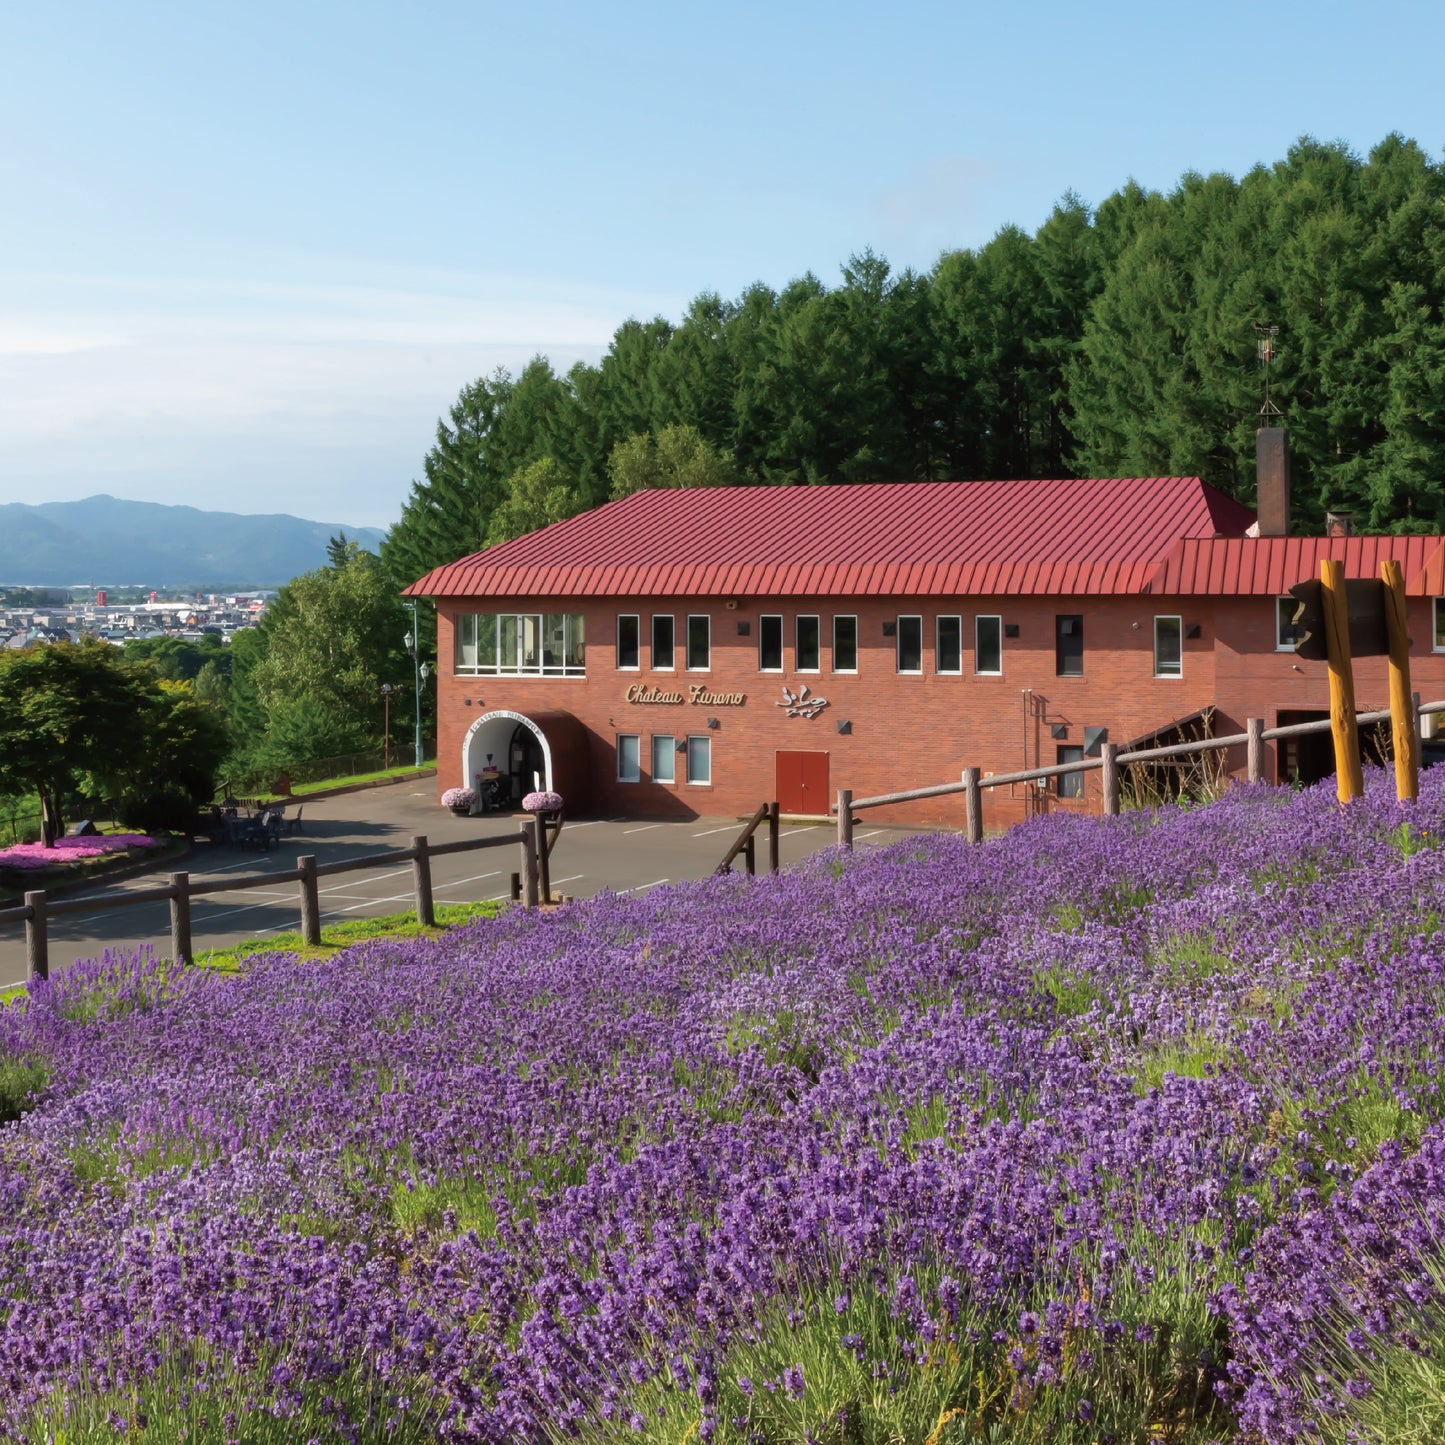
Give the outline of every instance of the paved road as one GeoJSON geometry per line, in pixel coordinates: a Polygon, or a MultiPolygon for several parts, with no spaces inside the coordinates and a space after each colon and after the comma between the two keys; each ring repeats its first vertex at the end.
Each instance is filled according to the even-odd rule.
{"type": "MultiPolygon", "coordinates": [[[[424,834],[434,843],[517,832],[518,821],[511,818],[458,819],[435,804],[434,784],[424,779],[305,803],[303,833],[283,839],[281,847],[263,855],[200,844],[190,860],[88,891],[82,897],[112,897],[157,886],[172,868],[187,868],[193,876],[248,875],[294,868],[298,856],[313,853],[321,864],[406,847],[413,835],[424,834]]],[[[552,857],[552,888],[573,896],[589,896],[601,890],[641,891],[669,881],[701,877],[711,872],[741,827],[735,819],[717,818],[665,823],[617,819],[567,822],[552,857]]],[[[169,907],[161,903],[110,907],[49,921],[51,972],[78,958],[95,956],[104,948],[151,942],[162,952],[169,952],[169,907]]],[[[199,951],[299,927],[298,885],[279,881],[275,887],[195,899],[193,906],[193,945],[199,951]]],[[[321,879],[322,922],[407,910],[412,901],[410,865],[403,863],[321,879]]],[[[433,890],[438,904],[509,897],[511,873],[520,869],[519,850],[500,848],[447,856],[433,861],[433,890]]],[[[784,867],[834,842],[831,826],[783,826],[779,856],[784,867]]],[[[0,925],[0,987],[23,981],[26,973],[23,924],[0,925]]],[[[854,841],[881,843],[906,835],[902,830],[861,828],[854,841]]],[[[759,864],[766,867],[766,837],[759,836],[759,864]]]]}

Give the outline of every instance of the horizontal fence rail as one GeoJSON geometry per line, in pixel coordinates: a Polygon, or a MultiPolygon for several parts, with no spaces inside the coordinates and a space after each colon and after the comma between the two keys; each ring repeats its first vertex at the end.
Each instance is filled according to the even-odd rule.
{"type": "MultiPolygon", "coordinates": [[[[838,844],[852,847],[853,817],[860,810],[963,793],[965,797],[965,831],[971,842],[982,840],[981,791],[987,788],[1033,783],[1093,771],[1104,772],[1105,812],[1119,811],[1119,769],[1124,765],[1159,762],[1240,746],[1248,747],[1248,775],[1251,782],[1263,780],[1263,742],[1331,731],[1331,719],[1325,719],[1265,729],[1261,719],[1250,719],[1247,732],[1190,741],[1169,746],[1121,751],[1115,743],[1102,744],[1101,756],[1058,765],[984,776],[975,768],[966,768],[960,781],[854,799],[850,790],[840,788],[835,806],[838,844]]],[[[1356,714],[1356,726],[1373,725],[1391,720],[1389,708],[1356,714]]],[[[1445,713],[1445,700],[1416,706],[1416,718],[1445,713]]]]}
{"type": "Polygon", "coordinates": [[[290,882],[299,884],[301,933],[309,946],[321,944],[319,895],[316,883],[320,878],[408,862],[412,863],[414,906],[419,924],[435,926],[430,866],[432,858],[513,844],[520,847],[524,905],[535,908],[540,900],[540,860],[546,847],[541,818],[517,833],[431,845],[425,835],[414,835],[409,846],[363,857],[319,863],[314,855],[299,856],[295,868],[231,878],[192,878],[188,872],[172,872],[166,885],[124,893],[52,900],[44,890],[25,893],[22,906],[0,910],[0,924],[25,923],[28,974],[31,979],[49,977],[48,920],[105,909],[169,902],[170,906],[172,954],[177,961],[192,963],[191,902],[196,897],[229,892],[240,892],[290,882]]]}

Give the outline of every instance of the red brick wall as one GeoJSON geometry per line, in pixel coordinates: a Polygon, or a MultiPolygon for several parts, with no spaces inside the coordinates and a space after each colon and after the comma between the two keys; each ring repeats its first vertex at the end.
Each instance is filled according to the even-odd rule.
{"type": "MultiPolygon", "coordinates": [[[[602,605],[537,598],[514,610],[584,612],[587,639],[585,679],[455,676],[450,616],[483,604],[444,602],[439,614],[439,789],[460,783],[463,739],[475,718],[498,707],[529,715],[554,709],[575,714],[585,730],[595,813],[654,817],[746,814],[775,795],[775,752],[796,749],[829,753],[829,793],[848,786],[858,797],[956,780],[968,764],[993,774],[1057,761],[1049,723],[1066,724],[1068,744],[1081,744],[1085,726],[1106,726],[1110,740],[1123,744],[1211,704],[1219,708],[1216,731],[1242,731],[1248,715],[1274,723],[1280,708],[1326,708],[1325,666],[1274,652],[1273,599],[1044,598],[960,599],[954,606],[934,599],[744,602],[730,612],[722,599],[608,601],[602,605]],[[652,734],[706,735],[712,739],[712,784],[659,785],[648,780],[652,734]],[[1153,677],[1153,620],[1156,613],[1179,616],[1202,635],[1185,640],[1183,678],[1153,677]],[[973,674],[973,619],[978,614],[1000,615],[1020,633],[1003,641],[1003,676],[981,677],[973,674]],[[634,682],[684,693],[694,684],[747,695],[743,706],[629,704],[624,695],[634,682]],[[923,675],[898,675],[894,639],[883,635],[883,624],[905,614],[923,616],[923,675]],[[1084,616],[1084,676],[1056,677],[1054,618],[1064,612],[1084,616]],[[822,671],[800,674],[793,669],[793,619],[801,611],[821,618],[822,671]],[[831,672],[831,617],[838,612],[858,617],[859,667],[856,676],[831,672]],[[963,675],[938,675],[934,655],[935,618],[963,616],[963,675]],[[649,665],[649,617],[667,611],[676,617],[678,671],[654,673],[649,665]],[[691,612],[712,617],[712,667],[704,674],[684,670],[685,619],[691,612]],[[758,672],[759,617],[765,613],[784,616],[784,673],[758,672]],[[615,618],[621,612],[641,617],[642,666],[621,674],[615,668],[615,618]],[[616,782],[615,738],[620,732],[640,735],[643,782],[616,782]],[[830,705],[812,720],[786,716],[781,689],[805,684],[830,705]],[[1043,717],[1025,724],[1024,690],[1031,689],[1043,717]],[[835,724],[846,718],[853,728],[840,736],[835,724]],[[738,636],[738,622],[750,623],[749,636],[738,636]]],[[[1445,696],[1445,656],[1431,654],[1429,600],[1411,602],[1416,687],[1427,696],[1445,696]]],[[[961,796],[860,814],[859,830],[874,822],[962,823],[961,796]]],[[[1357,664],[1357,698],[1362,707],[1386,704],[1384,660],[1364,659],[1357,664]]],[[[985,790],[985,822],[994,827],[1024,816],[1023,790],[985,790]]],[[[1098,774],[1090,773],[1084,804],[1050,799],[1052,808],[1097,806],[1098,774]]],[[[677,754],[677,775],[685,778],[685,756],[677,754]]],[[[1230,766],[1244,767],[1242,748],[1230,766]]]]}

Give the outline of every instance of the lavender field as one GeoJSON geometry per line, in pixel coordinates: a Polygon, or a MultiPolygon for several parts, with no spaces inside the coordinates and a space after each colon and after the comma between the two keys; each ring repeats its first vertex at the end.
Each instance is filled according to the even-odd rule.
{"type": "Polygon", "coordinates": [[[728,878],[477,924],[435,941],[363,945],[322,964],[264,957],[235,977],[120,956],[77,966],[0,1014],[0,1429],[17,1439],[249,1441],[595,1440],[784,1442],[1421,1441],[1445,1439],[1445,924],[1445,768],[1406,812],[1378,773],[1363,804],[1339,809],[1332,790],[1240,789],[1209,809],[1043,820],[976,848],[942,836],[851,856],[825,854],[779,879],[728,878]]]}

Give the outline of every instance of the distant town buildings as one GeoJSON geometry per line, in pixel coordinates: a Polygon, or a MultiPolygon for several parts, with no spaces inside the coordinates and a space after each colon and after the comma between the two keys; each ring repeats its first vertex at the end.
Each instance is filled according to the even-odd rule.
{"type": "Polygon", "coordinates": [[[7,606],[0,591],[0,648],[20,648],[36,643],[52,643],[93,637],[119,646],[128,640],[172,636],[198,641],[209,632],[227,643],[238,629],[259,624],[269,603],[277,595],[274,590],[168,598],[152,593],[146,601],[126,603],[109,601],[106,588],[76,597],[52,590],[44,594],[52,600],[38,601],[32,596],[26,605],[7,606]]]}

